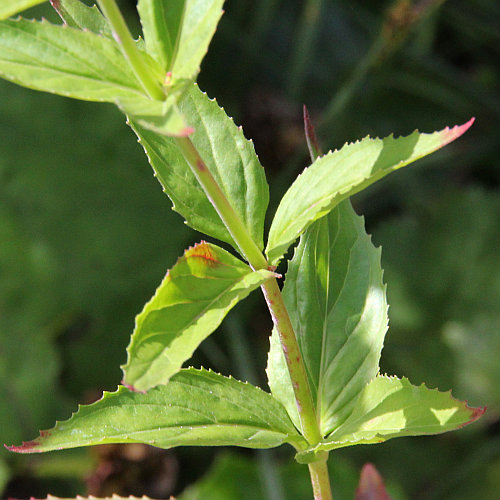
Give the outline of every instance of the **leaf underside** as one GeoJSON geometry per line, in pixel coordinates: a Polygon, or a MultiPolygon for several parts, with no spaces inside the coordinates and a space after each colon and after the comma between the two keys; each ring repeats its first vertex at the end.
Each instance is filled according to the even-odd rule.
{"type": "MultiPolygon", "coordinates": [[[[205,163],[259,248],[263,249],[263,236],[264,220],[269,198],[269,193],[264,171],[255,153],[253,143],[245,138],[242,131],[215,101],[209,98],[194,84],[183,96],[178,103],[180,111],[184,116],[189,117],[188,125],[195,130],[190,137],[205,163]]],[[[195,177],[177,146],[174,139],[156,134],[131,120],[131,125],[138,137],[161,184],[173,203],[173,209],[182,215],[188,224],[193,228],[236,247],[235,243],[195,177]]]]}
{"type": "Polygon", "coordinates": [[[384,139],[373,139],[368,137],[360,141],[345,145],[340,150],[329,153],[318,159],[299,176],[288,190],[281,201],[271,225],[266,252],[271,264],[277,264],[288,248],[295,240],[310,224],[330,211],[341,201],[360,191],[386,175],[435,151],[451,142],[463,134],[474,123],[472,119],[463,125],[425,135],[417,131],[406,137],[394,138],[392,135],[384,139]]]}
{"type": "Polygon", "coordinates": [[[379,443],[395,437],[426,435],[436,434],[458,429],[475,421],[485,413],[485,408],[471,408],[466,403],[454,399],[450,392],[440,392],[436,389],[430,389],[424,386],[413,386],[406,378],[398,379],[397,377],[377,376],[365,389],[358,399],[350,417],[314,449],[319,450],[330,450],[357,444],[368,444],[379,443]]]}
{"type": "Polygon", "coordinates": [[[224,250],[214,245],[203,242],[187,250],[168,273],[153,297],[136,319],[136,325],[128,350],[128,361],[124,368],[124,383],[139,391],[143,391],[160,384],[165,384],[173,374],[179,371],[183,363],[190,358],[201,342],[217,328],[231,307],[275,274],[266,270],[254,271],[247,265],[224,250]]]}
{"type": "Polygon", "coordinates": [[[46,21],[38,22],[19,19],[0,21],[0,76],[13,82],[26,87],[84,100],[114,102],[119,98],[133,98],[142,95],[141,87],[123,56],[117,43],[113,40],[89,31],[84,31],[64,25],[53,25],[46,21]]]}
{"type": "MultiPolygon", "coordinates": [[[[387,326],[387,306],[380,262],[380,250],[374,247],[364,229],[363,218],[355,214],[349,200],[345,200],[328,215],[311,225],[302,236],[288,270],[283,291],[283,295],[301,350],[319,420],[321,433],[324,437],[349,416],[357,397],[368,383],[378,373],[380,355],[387,326]]],[[[269,384],[273,393],[287,408],[296,426],[300,426],[290,379],[276,329],[272,335],[268,367],[269,384]]]]}
{"type": "Polygon", "coordinates": [[[122,385],[115,393],[104,393],[102,399],[93,404],[81,407],[69,420],[57,423],[52,430],[42,431],[38,439],[8,448],[17,453],[32,453],[109,443],[143,443],[166,449],[177,446],[240,446],[250,448],[266,448],[278,446],[284,443],[293,443],[298,447],[304,447],[305,442],[297,432],[281,404],[269,394],[249,384],[208,371],[191,369],[185,369],[173,376],[168,385],[156,387],[144,394],[130,391],[122,385]]]}

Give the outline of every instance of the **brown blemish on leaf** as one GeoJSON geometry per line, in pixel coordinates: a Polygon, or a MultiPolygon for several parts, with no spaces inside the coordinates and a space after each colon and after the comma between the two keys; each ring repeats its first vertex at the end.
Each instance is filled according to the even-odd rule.
{"type": "Polygon", "coordinates": [[[474,422],[483,416],[486,411],[487,407],[486,406],[474,408],[468,406],[467,402],[465,402],[465,405],[467,409],[471,411],[471,417],[468,421],[461,425],[460,424],[460,428],[464,427],[474,422]]]}
{"type": "Polygon", "coordinates": [[[207,168],[204,162],[200,159],[199,158],[196,162],[196,166],[199,171],[203,172],[207,170],[207,168]]]}
{"type": "Polygon", "coordinates": [[[221,264],[217,259],[208,243],[203,241],[190,248],[186,251],[185,256],[187,259],[192,258],[200,258],[205,260],[207,264],[211,267],[215,267],[221,264]]]}

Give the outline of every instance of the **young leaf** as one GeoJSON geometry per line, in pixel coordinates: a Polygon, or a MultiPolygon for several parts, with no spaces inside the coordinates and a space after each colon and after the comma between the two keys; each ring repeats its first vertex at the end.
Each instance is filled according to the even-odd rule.
{"type": "MultiPolygon", "coordinates": [[[[242,132],[217,104],[215,100],[210,100],[195,84],[183,94],[178,103],[181,114],[189,118],[189,124],[194,130],[191,139],[212,174],[259,248],[263,249],[263,231],[265,214],[269,198],[269,193],[264,171],[256,155],[251,141],[246,140],[242,132]]],[[[146,152],[157,177],[172,201],[174,210],[181,214],[192,228],[236,246],[229,233],[187,164],[174,139],[154,133],[132,121],[131,124],[146,152]]]]}
{"type": "Polygon", "coordinates": [[[435,151],[451,142],[463,134],[474,123],[472,119],[463,125],[428,134],[422,134],[417,131],[406,137],[394,138],[392,135],[384,139],[372,139],[368,137],[360,141],[346,145],[338,151],[331,152],[317,160],[298,177],[286,193],[280,203],[271,226],[266,252],[271,264],[277,264],[288,248],[303,231],[314,221],[328,213],[342,200],[360,191],[391,172],[407,165],[435,151]]]}
{"type": "Polygon", "coordinates": [[[363,466],[359,484],[356,494],[355,500],[392,500],[387,492],[382,478],[375,467],[370,463],[368,463],[363,466]]]}
{"type": "Polygon", "coordinates": [[[48,0],[4,0],[0,5],[0,20],[6,19],[24,10],[42,3],[48,0]]]}
{"type": "Polygon", "coordinates": [[[165,73],[168,71],[174,58],[178,45],[182,27],[183,17],[187,0],[171,0],[168,2],[159,2],[155,0],[139,0],[137,6],[142,26],[147,51],[160,65],[165,73]]]}
{"type": "Polygon", "coordinates": [[[86,5],[79,0],[53,0],[50,2],[65,24],[71,27],[90,31],[97,34],[112,38],[112,31],[107,21],[95,4],[91,7],[86,5]]]}
{"type": "Polygon", "coordinates": [[[252,385],[208,371],[190,368],[177,373],[167,385],[157,387],[144,394],[130,391],[121,385],[115,393],[107,393],[96,403],[81,407],[69,420],[57,423],[53,429],[41,432],[38,438],[18,446],[9,446],[9,450],[20,453],[32,453],[109,443],[143,443],[162,448],[170,448],[178,446],[239,446],[251,448],[268,448],[290,443],[299,449],[304,447],[305,441],[297,432],[281,404],[269,394],[252,385]]]}
{"type": "MultiPolygon", "coordinates": [[[[344,200],[329,215],[312,224],[302,236],[288,270],[283,291],[283,295],[295,331],[306,369],[319,421],[321,434],[325,436],[344,421],[351,413],[357,397],[378,372],[380,355],[387,326],[387,306],[380,262],[380,250],[375,249],[364,229],[363,219],[354,213],[349,200],[344,200]]],[[[296,425],[298,425],[298,416],[290,380],[277,333],[273,331],[269,357],[268,372],[269,382],[273,395],[284,404],[296,425]]]]}
{"type": "Polygon", "coordinates": [[[115,102],[119,97],[136,97],[141,95],[141,87],[115,41],[88,31],[83,31],[65,26],[52,25],[46,21],[36,22],[21,19],[0,21],[0,76],[15,83],[30,88],[54,93],[83,100],[115,102]]]}
{"type": "Polygon", "coordinates": [[[454,399],[449,392],[443,393],[435,389],[431,390],[424,386],[414,386],[405,378],[377,376],[365,389],[358,399],[350,417],[321,443],[314,450],[330,450],[352,445],[378,443],[397,437],[436,434],[458,429],[475,421],[484,414],[485,408],[471,408],[465,403],[454,399]]]}
{"type": "Polygon", "coordinates": [[[179,371],[183,363],[192,356],[193,352],[203,340],[215,330],[232,307],[274,274],[268,270],[253,271],[250,267],[217,246],[202,242],[186,251],[166,276],[153,297],[136,319],[136,326],[128,351],[128,361],[124,368],[124,383],[141,392],[159,384],[165,384],[173,374],[179,371]]]}
{"type": "Polygon", "coordinates": [[[194,80],[199,72],[201,62],[207,51],[208,46],[215,32],[216,27],[223,12],[222,7],[224,0],[172,0],[168,2],[159,2],[155,0],[139,0],[138,9],[141,19],[147,50],[160,64],[164,73],[171,73],[172,81],[194,80]]]}

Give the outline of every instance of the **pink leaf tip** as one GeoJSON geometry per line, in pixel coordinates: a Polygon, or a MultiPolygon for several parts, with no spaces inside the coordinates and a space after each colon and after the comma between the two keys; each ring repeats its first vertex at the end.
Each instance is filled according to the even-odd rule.
{"type": "Polygon", "coordinates": [[[442,132],[442,139],[443,137],[442,147],[448,144],[462,135],[471,127],[475,120],[475,117],[473,117],[468,121],[461,125],[456,125],[452,128],[446,127],[442,132]]]}

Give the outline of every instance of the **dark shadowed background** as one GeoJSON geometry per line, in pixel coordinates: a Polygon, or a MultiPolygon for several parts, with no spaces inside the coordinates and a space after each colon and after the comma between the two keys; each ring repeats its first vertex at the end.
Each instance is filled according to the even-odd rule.
{"type": "MultiPolygon", "coordinates": [[[[388,285],[390,324],[380,370],[448,391],[474,405],[489,406],[483,419],[464,430],[435,437],[397,439],[378,446],[360,446],[331,453],[330,459],[335,500],[351,500],[362,464],[371,460],[384,477],[394,500],[467,500],[499,498],[500,484],[500,67],[500,3],[494,0],[403,1],[333,0],[227,0],[222,21],[202,67],[199,85],[221,104],[254,142],[271,184],[271,212],[308,159],[302,127],[302,104],[307,103],[325,151],[366,135],[406,135],[416,128],[428,132],[476,118],[476,123],[463,138],[414,166],[390,176],[352,200],[377,245],[383,245],[383,264],[388,285]]],[[[67,419],[78,403],[90,402],[118,385],[134,318],[184,248],[203,237],[188,229],[171,208],[134,136],[112,105],[79,102],[31,91],[0,80],[0,442],[10,444],[34,438],[40,428],[51,428],[56,420],[67,419]]],[[[85,449],[34,456],[16,456],[0,450],[0,493],[19,498],[120,493],[166,498],[201,480],[181,497],[186,500],[303,499],[311,496],[307,470],[293,465],[291,447],[256,453],[245,450],[188,448],[163,451],[136,445],[85,449]]],[[[207,340],[190,364],[207,366],[266,387],[264,368],[271,324],[262,299],[256,293],[232,312],[219,330],[207,340]]],[[[55,18],[48,5],[26,12],[27,16],[55,18]]],[[[121,3],[138,34],[133,1],[121,3]]]]}

